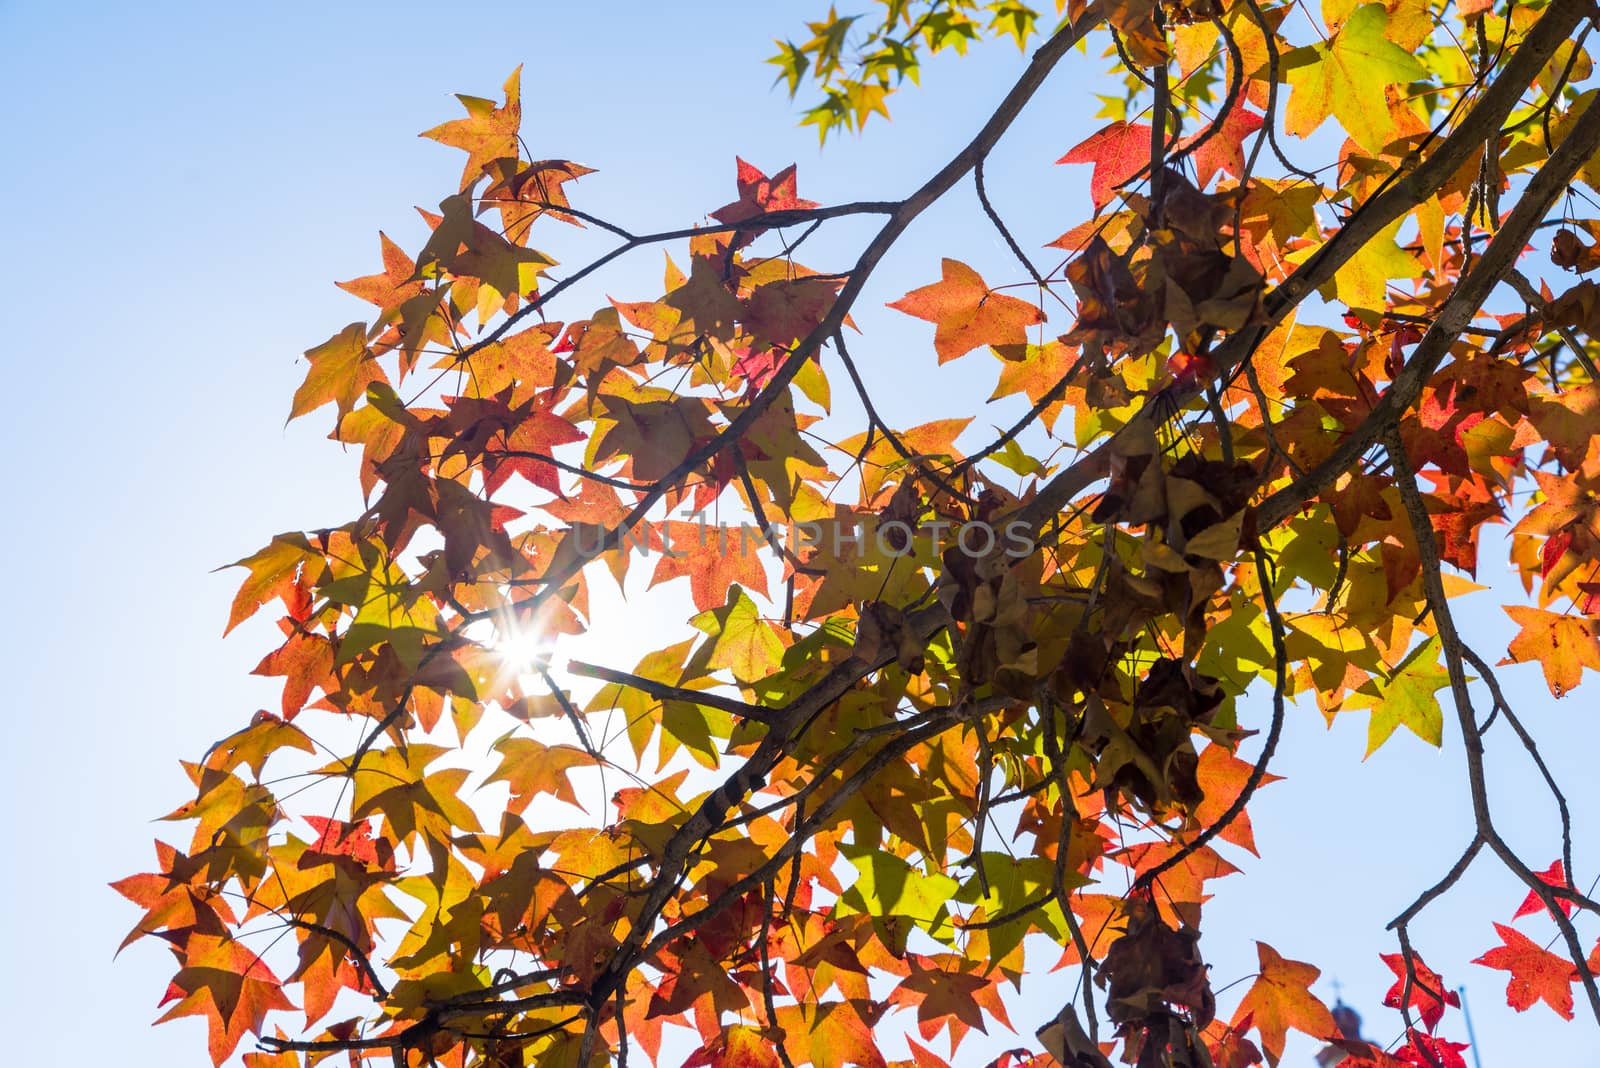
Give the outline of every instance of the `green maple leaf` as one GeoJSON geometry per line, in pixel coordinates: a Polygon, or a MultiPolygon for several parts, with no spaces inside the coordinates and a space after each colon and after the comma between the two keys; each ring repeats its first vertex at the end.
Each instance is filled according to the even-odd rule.
{"type": "Polygon", "coordinates": [[[1440,642],[1436,635],[1411,652],[1379,686],[1370,681],[1345,702],[1346,709],[1369,708],[1373,711],[1369,723],[1367,757],[1382,746],[1401,724],[1414,734],[1435,747],[1442,745],[1442,710],[1435,692],[1449,684],[1448,672],[1439,662],[1440,642]]]}
{"type": "Polygon", "coordinates": [[[784,646],[771,625],[762,619],[757,605],[739,585],[733,585],[729,590],[725,606],[700,613],[691,620],[694,626],[711,636],[706,667],[711,670],[727,668],[742,682],[762,679],[777,667],[782,658],[784,646]]]}
{"type": "Polygon", "coordinates": [[[1367,152],[1376,154],[1384,148],[1394,131],[1384,92],[1385,86],[1425,79],[1428,73],[1415,57],[1386,38],[1387,10],[1380,4],[1369,4],[1356,9],[1336,35],[1304,55],[1309,60],[1286,71],[1293,92],[1285,114],[1285,131],[1304,137],[1316,130],[1330,114],[1336,117],[1352,139],[1367,152]]]}
{"type": "MultiPolygon", "coordinates": [[[[1319,293],[1324,299],[1333,298],[1346,304],[1351,308],[1380,312],[1385,308],[1388,283],[1390,279],[1415,277],[1419,268],[1415,257],[1400,246],[1396,238],[1404,219],[1400,219],[1381,230],[1365,243],[1338,271],[1333,279],[1320,288],[1319,293]]],[[[1309,257],[1289,256],[1292,261],[1309,257]]]]}
{"type": "Polygon", "coordinates": [[[927,874],[897,856],[874,848],[853,855],[853,846],[841,849],[859,871],[857,880],[841,897],[835,908],[836,916],[859,912],[874,915],[895,915],[908,917],[920,925],[931,928],[943,926],[949,901],[956,895],[960,885],[955,879],[939,873],[927,874]]]}

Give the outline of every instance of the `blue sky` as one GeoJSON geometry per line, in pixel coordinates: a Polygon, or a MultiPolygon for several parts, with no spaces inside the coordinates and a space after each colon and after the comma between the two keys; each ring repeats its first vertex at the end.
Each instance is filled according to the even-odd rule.
{"type": "MultiPolygon", "coordinates": [[[[379,228],[414,248],[420,227],[410,205],[430,206],[456,187],[460,157],[414,135],[459,113],[450,92],[495,95],[510,69],[524,63],[525,135],[535,152],[599,168],[579,186],[584,204],[632,226],[685,225],[732,198],[736,152],[770,171],[797,160],[803,196],[826,201],[903,195],[968,138],[1022,64],[1014,49],[993,45],[968,62],[934,64],[925,89],[898,100],[895,122],[820,150],[762,64],[774,37],[821,13],[814,3],[552,4],[473,10],[418,4],[68,5],[12,1],[0,6],[0,61],[11,83],[0,107],[12,147],[0,177],[15,258],[6,363],[14,399],[4,435],[14,461],[4,539],[12,607],[0,623],[12,693],[0,841],[9,877],[0,882],[0,995],[17,1064],[80,1063],[80,1043],[114,1043],[123,1065],[204,1064],[199,1021],[150,1028],[169,960],[153,941],[110,959],[136,913],[104,884],[150,865],[155,816],[185,799],[178,757],[194,757],[274,697],[270,683],[247,674],[272,640],[267,623],[219,637],[236,576],[211,570],[252,551],[274,532],[340,522],[357,508],[353,459],[325,440],[324,419],[283,426],[302,351],[365,311],[330,283],[376,270],[379,228]]],[[[1253,812],[1263,859],[1215,887],[1202,946],[1219,987],[1254,970],[1253,936],[1323,968],[1367,1018],[1373,1038],[1398,1033],[1397,1019],[1377,1005],[1390,980],[1376,954],[1395,949],[1382,926],[1453,861],[1470,834],[1460,747],[1448,731],[1442,752],[1403,734],[1364,764],[1365,713],[1348,714],[1330,732],[1310,706],[1292,709],[1273,784],[1253,812]]],[[[938,274],[938,256],[951,253],[1000,278],[1016,272],[962,188],[920,223],[884,264],[859,306],[875,346],[865,371],[891,422],[914,423],[970,411],[971,390],[923,387],[933,361],[926,329],[880,307],[938,274]]],[[[1502,975],[1465,963],[1495,943],[1490,919],[1506,922],[1522,893],[1483,859],[1455,893],[1414,926],[1418,946],[1449,982],[1468,982],[1485,1068],[1532,1063],[1595,1064],[1593,1027],[1562,1023],[1543,1006],[1519,1017],[1504,1007],[1502,975]]],[[[990,164],[990,192],[1026,246],[1037,248],[1088,213],[1086,172],[1049,164],[1094,129],[1090,81],[1103,64],[1077,56],[1059,72],[990,164]]],[[[1589,687],[1554,703],[1534,667],[1503,676],[1573,799],[1581,881],[1600,865],[1591,767],[1600,732],[1589,687]]],[[[1498,734],[1490,786],[1506,832],[1539,869],[1558,854],[1553,810],[1498,734]]],[[[1494,659],[1511,630],[1492,591],[1462,601],[1467,633],[1494,659]]],[[[660,279],[660,255],[647,251],[608,275],[601,292],[637,297],[660,279]]],[[[1504,548],[1488,536],[1481,580],[1503,575],[1504,548]]],[[[814,262],[851,245],[816,241],[814,262]]]]}

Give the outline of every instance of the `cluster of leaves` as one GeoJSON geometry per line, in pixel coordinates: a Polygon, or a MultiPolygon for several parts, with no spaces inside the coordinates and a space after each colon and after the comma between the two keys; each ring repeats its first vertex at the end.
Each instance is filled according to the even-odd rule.
{"type": "MultiPolygon", "coordinates": [[[[1023,49],[1039,30],[1040,11],[1019,0],[874,0],[881,10],[873,16],[841,16],[832,7],[825,19],[807,24],[808,39],[778,41],[779,52],[767,61],[779,69],[779,78],[793,98],[807,81],[816,82],[824,97],[805,111],[802,122],[816,126],[823,141],[832,131],[862,130],[874,114],[888,118],[887,98],[905,82],[919,82],[923,56],[949,49],[964,55],[969,46],[987,36],[1007,37],[1023,49]]],[[[1055,14],[1062,14],[1070,0],[1055,0],[1055,14]]],[[[1081,15],[1084,5],[1073,0],[1073,16],[1081,15]]]]}
{"type": "MultiPolygon", "coordinates": [[[[1508,927],[1480,963],[1510,972],[1509,1002],[1572,1014],[1575,983],[1600,1020],[1600,991],[1573,917],[1600,907],[1573,884],[1569,827],[1557,866],[1537,874],[1502,840],[1484,790],[1483,750],[1496,725],[1545,767],[1490,664],[1456,632],[1450,597],[1472,590],[1482,524],[1512,519],[1513,558],[1535,602],[1507,608],[1521,629],[1506,660],[1537,661],[1558,697],[1600,666],[1600,393],[1591,362],[1600,315],[1592,271],[1600,223],[1572,215],[1600,173],[1584,4],[1324,3],[1319,19],[1297,4],[1119,2],[1069,8],[972,143],[908,198],[822,207],[800,197],[793,167],[771,175],[741,160],[735,199],[698,227],[639,234],[573,205],[569,188],[588,168],[523,152],[519,77],[426,135],[468,154],[459,189],[425,217],[431,235],[413,257],[384,236],[381,272],[342,285],[378,310],[313,349],[291,416],[333,409],[335,440],[360,450],[364,511],[342,527],[281,535],[250,557],[228,628],[271,606],[283,635],[256,673],[283,680],[282,701],[186,767],[195,796],[167,818],[194,825],[185,848],[158,843],[158,869],[117,884],[145,912],[128,939],[159,936],[178,958],[167,1016],[204,1016],[218,1064],[254,1033],[251,1068],[314,1064],[333,1053],[403,1065],[583,1065],[661,1056],[668,1025],[694,1035],[689,1065],[880,1066],[899,1011],[915,1020],[909,1063],[928,1068],[975,1029],[1010,1025],[1002,992],[1031,978],[1024,956],[1050,944],[1082,981],[1037,1043],[996,1062],[1081,1068],[1277,1064],[1291,1028],[1343,1047],[1353,1065],[1461,1065],[1460,1047],[1433,1033],[1453,996],[1411,947],[1407,926],[1486,850],[1501,858],[1557,927],[1564,957],[1508,927]],[[1343,1034],[1310,989],[1318,969],[1259,944],[1260,969],[1230,1015],[1221,1015],[1199,944],[1209,887],[1255,847],[1246,806],[1261,786],[1294,695],[1328,715],[1370,709],[1370,750],[1404,728],[1437,746],[1448,709],[1464,738],[1474,802],[1472,837],[1458,864],[1397,919],[1391,1003],[1406,1023],[1394,1053],[1343,1034]],[[920,213],[968,176],[1026,280],[1004,292],[957,259],[890,306],[931,324],[936,363],[993,359],[997,397],[1027,409],[977,449],[958,446],[970,418],[896,429],[880,418],[845,341],[854,306],[878,261],[920,213]],[[984,158],[1076,45],[1104,45],[1124,88],[1105,127],[1060,159],[1092,166],[1092,216],[1061,220],[1060,265],[1043,271],[1013,238],[982,186],[984,158]],[[590,627],[590,583],[626,581],[642,547],[656,558],[650,585],[685,579],[696,611],[684,636],[625,671],[527,651],[590,627]],[[554,321],[556,298],[622,254],[671,243],[661,295],[554,321]],[[795,259],[808,234],[840,216],[881,216],[883,226],[846,270],[814,271],[795,259]],[[615,242],[566,275],[530,238],[567,224],[615,242]],[[867,419],[858,434],[831,435],[828,367],[843,369],[867,419]],[[1319,129],[1331,165],[1302,171],[1282,142],[1319,129]],[[723,508],[755,525],[715,536],[671,515],[723,508]],[[1532,241],[1553,220],[1551,287],[1526,278],[1532,241]],[[1255,685],[1272,695],[1266,724],[1242,726],[1238,699],[1255,685]],[[355,745],[332,746],[340,723],[360,728],[355,745]]],[[[792,88],[816,77],[828,93],[819,126],[859,126],[921,53],[1002,32],[1026,43],[1042,17],[1022,4],[890,0],[853,68],[850,21],[832,15],[782,61],[792,88]]]]}

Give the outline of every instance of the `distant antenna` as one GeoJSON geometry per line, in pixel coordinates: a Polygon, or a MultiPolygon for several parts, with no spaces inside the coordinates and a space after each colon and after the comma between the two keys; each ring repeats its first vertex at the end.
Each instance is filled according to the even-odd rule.
{"type": "Polygon", "coordinates": [[[1466,987],[1462,984],[1457,990],[1466,1024],[1474,1068],[1483,1068],[1468,1005],[1466,987]]]}

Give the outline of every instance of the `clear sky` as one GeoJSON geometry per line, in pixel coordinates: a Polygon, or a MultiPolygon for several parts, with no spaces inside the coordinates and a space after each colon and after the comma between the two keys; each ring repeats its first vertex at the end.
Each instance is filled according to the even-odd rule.
{"type": "MultiPolygon", "coordinates": [[[[995,45],[968,62],[934,64],[925,89],[898,100],[895,123],[820,150],[762,64],[774,37],[821,13],[816,2],[532,3],[492,9],[409,3],[84,4],[0,2],[0,66],[10,83],[0,107],[10,146],[0,177],[14,257],[5,361],[14,409],[3,430],[12,468],[3,538],[12,609],[0,620],[12,719],[1,744],[5,818],[0,821],[0,1014],[14,1064],[109,1062],[139,1066],[205,1063],[200,1021],[151,1027],[170,961],[153,940],[110,958],[137,913],[104,884],[151,865],[151,838],[175,830],[149,821],[186,799],[178,757],[194,758],[275,697],[272,683],[248,675],[276,633],[263,621],[220,640],[237,575],[212,569],[253,551],[274,532],[340,522],[357,510],[353,459],[325,440],[326,419],[283,425],[303,350],[366,311],[330,283],[376,270],[379,228],[414,248],[421,228],[409,206],[430,206],[456,186],[460,157],[414,134],[459,113],[451,91],[493,96],[512,67],[524,63],[525,135],[535,152],[600,168],[579,186],[583,204],[630,225],[685,225],[730,199],[736,152],[770,171],[798,160],[802,195],[825,202],[904,195],[969,136],[1021,66],[1015,50],[995,45]]],[[[1202,945],[1218,988],[1254,971],[1253,936],[1325,969],[1319,992],[1331,1002],[1333,977],[1381,1040],[1399,1033],[1398,1017],[1378,1006],[1391,978],[1376,956],[1395,948],[1382,926],[1452,863],[1470,834],[1460,746],[1447,728],[1442,752],[1402,734],[1364,764],[1365,713],[1349,713],[1330,732],[1310,706],[1292,709],[1273,784],[1253,809],[1263,860],[1215,886],[1202,945]]],[[[1562,1023],[1542,1005],[1519,1017],[1504,1007],[1504,974],[1472,966],[1523,895],[1491,861],[1485,861],[1413,930],[1426,959],[1452,983],[1467,982],[1485,1068],[1537,1064],[1600,1065],[1593,1026],[1562,1023]]],[[[860,302],[862,325],[888,332],[866,372],[893,423],[969,413],[973,392],[921,388],[933,363],[926,329],[880,307],[937,275],[937,256],[951,253],[1001,277],[1016,272],[961,190],[908,235],[860,302]]],[[[1094,129],[1090,82],[1104,63],[1077,56],[1058,73],[991,164],[990,190],[1026,245],[1036,248],[1088,214],[1085,172],[1049,164],[1094,129]]],[[[1597,872],[1596,680],[1558,704],[1531,667],[1503,675],[1573,800],[1580,883],[1597,872]]],[[[1558,854],[1554,810],[1498,732],[1490,786],[1504,829],[1539,869],[1558,854]]],[[[1462,601],[1469,635],[1493,659],[1510,634],[1493,592],[1462,601]]],[[[607,277],[603,291],[636,298],[660,279],[660,254],[647,251],[607,277]]],[[[1054,981],[1016,1017],[1031,1029],[1065,985],[1054,981]]],[[[1481,578],[1502,581],[1503,543],[1487,537],[1481,578]]],[[[1310,1045],[1298,1044],[1285,1063],[1309,1063],[1310,1045]]]]}

